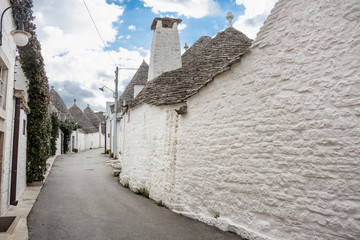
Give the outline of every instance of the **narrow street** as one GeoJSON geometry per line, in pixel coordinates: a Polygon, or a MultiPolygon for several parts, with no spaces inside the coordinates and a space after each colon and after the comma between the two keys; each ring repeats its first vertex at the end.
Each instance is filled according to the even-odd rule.
{"type": "Polygon", "coordinates": [[[29,236],[31,240],[57,240],[61,239],[72,240],[117,240],[124,239],[129,240],[134,239],[138,240],[147,239],[151,240],[186,239],[241,239],[237,235],[227,232],[223,232],[198,221],[174,213],[168,209],[158,206],[151,200],[135,194],[118,183],[116,178],[112,176],[112,168],[105,165],[105,161],[109,159],[102,154],[103,149],[96,149],[77,153],[58,156],[53,166],[50,174],[28,218],[29,236]]]}

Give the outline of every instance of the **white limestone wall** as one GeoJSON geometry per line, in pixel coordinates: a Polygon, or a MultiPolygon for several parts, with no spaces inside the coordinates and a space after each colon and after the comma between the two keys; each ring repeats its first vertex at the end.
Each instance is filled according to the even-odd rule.
{"type": "Polygon", "coordinates": [[[62,132],[59,128],[58,133],[58,137],[56,141],[56,155],[60,155],[61,153],[61,136],[62,132]]]}
{"type": "Polygon", "coordinates": [[[173,70],[182,67],[180,44],[177,23],[174,23],[172,28],[162,27],[162,21],[158,19],[154,32],[152,42],[150,60],[148,76],[148,81],[149,81],[160,75],[165,72],[173,70]]]}
{"type": "Polygon", "coordinates": [[[354,0],[338,1],[293,1],[279,0],[250,50],[231,70],[218,76],[197,94],[188,100],[188,114],[178,116],[172,109],[177,106],[158,107],[147,105],[141,105],[135,108],[124,118],[122,166],[121,178],[123,183],[129,182],[132,189],[144,187],[150,191],[150,198],[162,201],[173,210],[216,226],[224,230],[234,231],[249,239],[304,239],[308,240],[337,239],[360,239],[360,147],[360,71],[359,2],[354,0]]]}
{"type": "MultiPolygon", "coordinates": [[[[75,143],[75,148],[77,148],[79,152],[80,151],[85,150],[86,148],[86,137],[84,133],[82,131],[78,129],[79,130],[74,131],[71,135],[71,140],[74,135],[75,143]]],[[[72,149],[72,144],[71,147],[72,149]]]]}
{"type": "Polygon", "coordinates": [[[99,143],[100,133],[98,132],[94,132],[96,133],[91,133],[85,134],[85,149],[88,149],[99,148],[100,141],[99,143]]]}
{"type": "Polygon", "coordinates": [[[225,230],[232,230],[250,239],[360,239],[360,38],[359,32],[360,20],[359,1],[292,1],[280,0],[269,17],[249,52],[242,58],[241,62],[232,66],[232,70],[221,75],[188,101],[189,113],[179,118],[176,175],[174,210],[217,226],[225,230]]]}
{"type": "MultiPolygon", "coordinates": [[[[7,80],[6,91],[6,102],[5,109],[0,106],[0,131],[4,133],[4,150],[2,154],[3,158],[2,166],[2,170],[0,174],[0,191],[1,195],[0,204],[0,215],[3,215],[9,206],[10,194],[10,176],[11,178],[10,169],[12,156],[13,116],[13,112],[14,106],[13,102],[14,70],[16,51],[16,46],[10,33],[11,30],[15,29],[15,26],[11,11],[9,10],[4,14],[3,23],[3,27],[2,31],[3,35],[3,40],[2,45],[0,48],[0,59],[2,63],[7,69],[7,80]]],[[[8,1],[0,1],[0,9],[4,9],[10,6],[8,1]]]]}
{"type": "Polygon", "coordinates": [[[20,116],[19,137],[19,142],[18,159],[17,180],[17,187],[16,192],[17,198],[18,200],[21,194],[22,194],[26,187],[26,161],[27,141],[27,132],[26,128],[27,116],[26,112],[22,109],[20,111],[20,116]],[[24,122],[25,124],[25,132],[23,131],[24,129],[24,122]]]}
{"type": "Polygon", "coordinates": [[[100,146],[98,147],[104,148],[105,146],[105,135],[101,133],[100,136],[100,146]]]}
{"type": "Polygon", "coordinates": [[[138,85],[134,85],[134,98],[138,95],[145,86],[146,85],[140,84],[136,84],[138,85]]]}
{"type": "Polygon", "coordinates": [[[156,200],[171,202],[171,193],[174,187],[176,154],[176,134],[178,121],[178,117],[175,111],[168,107],[158,107],[150,105],[142,105],[133,109],[124,116],[122,124],[122,133],[120,137],[123,139],[122,144],[122,152],[120,159],[122,163],[121,182],[124,184],[129,183],[131,189],[135,190],[141,188],[146,188],[150,193],[150,197],[156,200]]]}
{"type": "Polygon", "coordinates": [[[104,148],[108,149],[112,149],[111,144],[111,126],[112,122],[110,118],[107,118],[106,121],[106,132],[105,136],[106,140],[106,147],[104,148]]]}

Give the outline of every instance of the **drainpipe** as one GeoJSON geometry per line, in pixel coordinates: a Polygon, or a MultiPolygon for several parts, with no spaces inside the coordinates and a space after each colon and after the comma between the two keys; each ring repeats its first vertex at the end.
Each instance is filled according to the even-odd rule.
{"type": "Polygon", "coordinates": [[[15,109],[14,130],[13,145],[12,160],[11,181],[10,200],[10,204],[16,206],[18,202],[16,199],[16,195],[17,177],[18,159],[19,139],[20,116],[20,104],[21,100],[20,98],[16,98],[15,109]]]}

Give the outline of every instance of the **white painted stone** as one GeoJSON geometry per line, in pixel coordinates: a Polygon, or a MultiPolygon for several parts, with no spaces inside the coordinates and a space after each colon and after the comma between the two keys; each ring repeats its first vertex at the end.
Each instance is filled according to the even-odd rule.
{"type": "Polygon", "coordinates": [[[173,189],[176,157],[176,136],[178,116],[176,112],[170,107],[158,107],[150,105],[143,105],[138,108],[131,109],[123,118],[120,124],[122,126],[119,138],[123,140],[121,145],[122,153],[120,157],[124,171],[120,174],[122,183],[129,183],[131,189],[146,188],[149,192],[152,199],[166,201],[167,203],[172,202],[170,193],[173,189]]]}
{"type": "Polygon", "coordinates": [[[145,86],[146,85],[139,84],[138,85],[134,85],[134,98],[138,95],[145,86]]]}
{"type": "Polygon", "coordinates": [[[179,37],[177,23],[173,24],[172,28],[166,27],[162,27],[162,21],[158,19],[154,32],[152,42],[150,60],[148,76],[148,81],[149,81],[160,75],[165,72],[173,70],[182,67],[181,57],[181,53],[179,37]]]}
{"type": "Polygon", "coordinates": [[[218,76],[197,94],[187,100],[188,114],[178,116],[174,110],[179,105],[157,106],[142,104],[128,111],[121,122],[122,152],[121,160],[122,166],[121,180],[132,188],[146,188],[154,200],[161,200],[172,210],[226,230],[233,231],[249,239],[360,239],[360,227],[359,223],[360,205],[359,189],[360,185],[360,121],[358,92],[360,75],[359,2],[354,0],[336,1],[293,1],[279,0],[258,35],[250,50],[228,71],[218,76]]]}
{"type": "Polygon", "coordinates": [[[177,197],[175,211],[189,215],[225,230],[233,230],[250,239],[262,238],[281,239],[360,239],[360,226],[357,218],[360,207],[359,190],[349,186],[359,185],[360,160],[359,156],[360,128],[360,118],[354,114],[353,109],[357,96],[349,92],[359,84],[360,74],[359,65],[360,45],[358,33],[354,30],[359,24],[359,20],[347,20],[346,16],[360,13],[354,1],[329,2],[307,1],[298,2],[280,0],[260,32],[250,51],[242,58],[241,62],[232,66],[232,70],[221,75],[196,95],[188,100],[188,115],[179,119],[175,188],[173,192],[177,197]],[[221,217],[215,219],[215,213],[221,217]]]}
{"type": "MultiPolygon", "coordinates": [[[[4,132],[4,140],[2,156],[2,162],[0,162],[1,169],[0,176],[0,215],[3,215],[9,207],[10,193],[10,179],[11,175],[10,171],[11,167],[12,151],[13,121],[14,105],[13,96],[15,64],[16,50],[16,46],[10,33],[10,31],[16,28],[14,22],[11,11],[9,10],[4,14],[3,21],[3,30],[2,28],[3,38],[2,45],[0,48],[0,58],[1,64],[7,68],[7,79],[4,96],[6,103],[4,108],[0,105],[0,132],[4,132]]],[[[0,9],[4,9],[10,6],[8,1],[0,1],[0,9]]],[[[22,178],[20,177],[19,187],[22,188],[22,178]]]]}

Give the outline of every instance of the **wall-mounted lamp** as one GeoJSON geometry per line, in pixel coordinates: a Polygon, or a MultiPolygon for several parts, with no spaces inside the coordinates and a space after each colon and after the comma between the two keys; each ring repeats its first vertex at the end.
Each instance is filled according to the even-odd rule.
{"type": "MultiPolygon", "coordinates": [[[[20,19],[19,17],[22,17],[20,13],[16,14],[14,18],[18,26],[18,29],[16,30],[12,30],[10,33],[13,37],[16,45],[21,47],[26,45],[28,43],[29,39],[31,36],[31,34],[25,31],[24,30],[24,24],[25,20],[20,19]]],[[[2,12],[0,23],[0,46],[2,46],[2,29],[3,17],[6,11],[11,8],[27,9],[29,9],[25,7],[20,5],[15,5],[7,8],[2,12]]]]}

